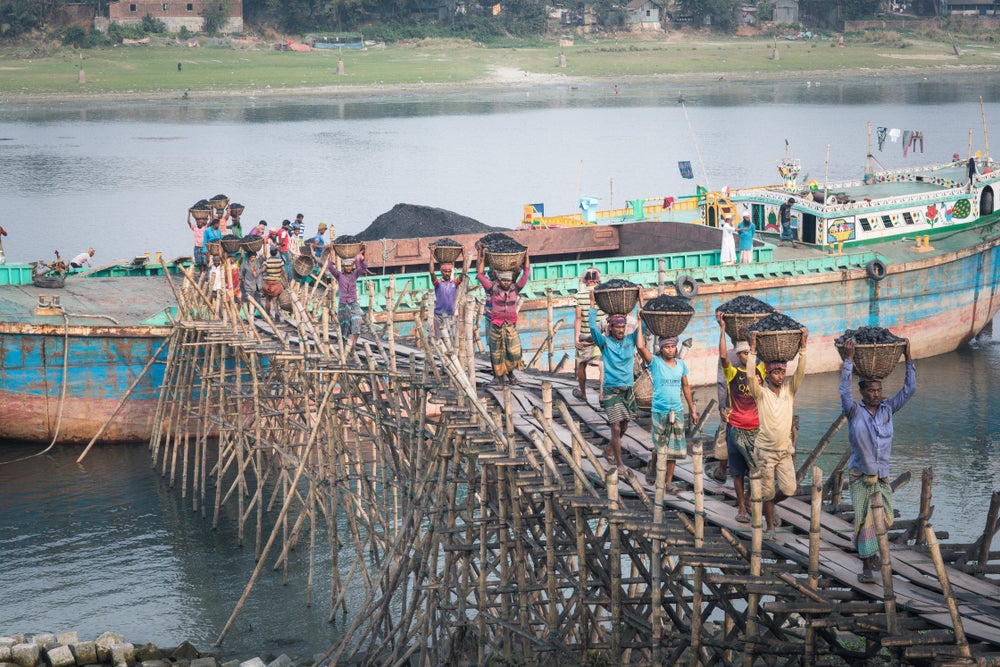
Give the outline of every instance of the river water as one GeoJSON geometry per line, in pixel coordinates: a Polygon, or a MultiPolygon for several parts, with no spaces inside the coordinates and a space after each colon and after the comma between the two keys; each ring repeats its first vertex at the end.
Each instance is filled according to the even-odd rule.
{"type": "MultiPolygon", "coordinates": [[[[904,157],[899,143],[873,152],[885,167],[949,159],[953,153],[984,149],[983,110],[990,130],[1000,121],[1000,74],[876,80],[805,79],[780,83],[634,84],[577,86],[554,84],[524,89],[443,92],[430,96],[388,94],[378,98],[187,100],[0,106],[0,222],[9,232],[3,243],[10,262],[52,258],[53,249],[68,257],[94,245],[96,265],[159,250],[169,257],[191,253],[184,211],[197,200],[222,192],[246,205],[245,220],[274,223],[303,211],[310,233],[321,220],[335,225],[338,233],[358,232],[397,203],[423,204],[452,210],[492,225],[516,226],[523,204],[543,202],[549,214],[575,211],[579,195],[600,197],[602,207],[623,205],[628,198],[690,193],[696,181],[716,188],[777,181],[776,162],[788,150],[803,161],[803,179],[853,178],[863,171],[867,124],[924,131],[924,153],[904,157]],[[680,179],[677,161],[691,160],[697,180],[680,179]]],[[[0,632],[77,630],[85,637],[113,628],[134,641],[174,644],[186,638],[205,648],[217,637],[254,569],[253,549],[237,547],[231,519],[215,530],[153,470],[145,447],[97,448],[78,466],[79,449],[69,448],[0,468],[0,546],[5,577],[0,632]]],[[[970,542],[982,531],[989,494],[1000,485],[1000,347],[987,338],[952,354],[918,362],[919,393],[898,417],[893,474],[911,469],[916,480],[900,492],[896,504],[905,519],[916,514],[921,468],[935,468],[934,527],[951,532],[953,541],[970,542]]],[[[312,608],[305,607],[304,561],[298,560],[287,585],[268,567],[226,641],[224,651],[243,656],[285,652],[306,655],[325,650],[347,622],[327,623],[329,590],[319,575],[312,608]]],[[[839,413],[837,374],[808,376],[796,405],[802,421],[800,452],[809,450],[839,413]]],[[[847,443],[842,431],[819,464],[830,470],[847,443]]],[[[0,460],[11,460],[36,449],[2,442],[0,460]]],[[[897,389],[903,374],[897,370],[886,390],[897,389]]]]}

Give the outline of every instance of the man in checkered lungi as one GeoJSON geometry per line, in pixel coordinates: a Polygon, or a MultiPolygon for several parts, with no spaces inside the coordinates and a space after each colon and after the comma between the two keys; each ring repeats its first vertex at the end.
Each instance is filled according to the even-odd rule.
{"type": "MultiPolygon", "coordinates": [[[[611,430],[611,440],[604,450],[605,456],[620,469],[624,468],[621,452],[621,440],[631,420],[636,417],[637,407],[633,389],[634,381],[634,359],[637,347],[644,344],[638,329],[626,335],[627,316],[619,314],[611,315],[608,320],[609,332],[607,336],[598,328],[596,303],[591,290],[591,306],[588,317],[593,342],[601,351],[604,370],[604,378],[602,386],[602,402],[611,430]]],[[[639,306],[643,305],[640,294],[639,306]]]]}

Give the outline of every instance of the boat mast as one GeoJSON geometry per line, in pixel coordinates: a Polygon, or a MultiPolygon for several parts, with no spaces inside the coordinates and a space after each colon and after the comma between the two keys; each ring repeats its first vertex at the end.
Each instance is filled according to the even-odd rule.
{"type": "Polygon", "coordinates": [[[698,160],[702,170],[706,189],[710,189],[709,180],[696,138],[687,112],[685,103],[682,96],[679,101],[685,117],[698,160]]]}
{"type": "Polygon", "coordinates": [[[867,159],[864,177],[864,182],[867,184],[874,182],[874,158],[872,150],[872,143],[871,139],[872,133],[870,120],[867,124],[867,159]]]}
{"type": "Polygon", "coordinates": [[[980,96],[980,102],[984,136],[985,164],[989,164],[990,158],[988,139],[987,128],[986,124],[985,113],[982,96],[980,96]]]}

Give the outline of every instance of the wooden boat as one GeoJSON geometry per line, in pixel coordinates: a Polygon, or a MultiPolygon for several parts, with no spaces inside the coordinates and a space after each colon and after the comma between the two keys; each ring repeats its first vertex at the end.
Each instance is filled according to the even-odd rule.
{"type": "Polygon", "coordinates": [[[143,377],[103,435],[103,442],[134,442],[149,440],[163,368],[163,359],[157,359],[143,376],[142,372],[170,331],[169,313],[177,304],[165,278],[153,275],[97,278],[69,277],[61,289],[53,290],[33,285],[31,265],[0,265],[0,439],[40,442],[87,443],[110,417],[135,380],[143,377]]]}
{"type": "MultiPolygon", "coordinates": [[[[690,297],[696,313],[683,336],[694,339],[686,358],[696,386],[715,383],[718,330],[713,311],[724,302],[745,293],[767,302],[809,327],[808,373],[838,370],[841,360],[832,342],[848,328],[879,325],[910,339],[917,358],[947,353],[972,340],[1000,310],[1000,230],[993,200],[1000,176],[997,163],[985,159],[973,184],[967,180],[965,162],[870,173],[865,179],[830,184],[821,192],[814,183],[800,188],[792,178],[777,186],[739,189],[726,193],[701,193],[691,198],[634,200],[627,209],[596,215],[599,224],[584,224],[579,214],[549,218],[533,215],[531,230],[509,233],[529,249],[533,268],[520,310],[519,328],[526,350],[546,345],[549,328],[561,319],[564,324],[553,336],[550,354],[540,355],[542,367],[573,356],[572,324],[578,279],[589,266],[599,267],[604,278],[623,277],[644,286],[644,299],[665,291],[690,297]],[[753,264],[723,267],[720,261],[721,232],[715,227],[722,214],[746,207],[765,242],[757,244],[753,264]],[[778,207],[791,196],[799,219],[799,248],[775,247],[778,207]]],[[[390,274],[371,277],[377,295],[383,294],[390,280],[418,295],[430,287],[425,273],[397,275],[426,265],[428,239],[389,240],[395,251],[383,264],[374,259],[372,272],[390,274]]],[[[393,320],[405,331],[406,312],[397,312],[393,320]]],[[[370,257],[380,257],[378,244],[370,257]]]]}

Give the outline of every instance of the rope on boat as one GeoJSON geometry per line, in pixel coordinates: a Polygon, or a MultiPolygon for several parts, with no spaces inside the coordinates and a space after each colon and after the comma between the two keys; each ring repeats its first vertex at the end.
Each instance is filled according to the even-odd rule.
{"type": "Polygon", "coordinates": [[[55,430],[50,444],[43,450],[34,454],[8,461],[0,462],[0,466],[23,461],[46,454],[53,448],[57,441],[61,427],[62,415],[66,397],[68,382],[68,351],[69,329],[69,317],[64,311],[62,315],[64,319],[64,340],[62,374],[62,378],[55,430]]]}

